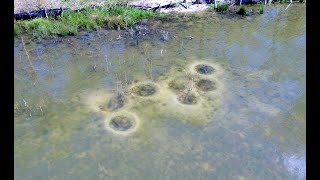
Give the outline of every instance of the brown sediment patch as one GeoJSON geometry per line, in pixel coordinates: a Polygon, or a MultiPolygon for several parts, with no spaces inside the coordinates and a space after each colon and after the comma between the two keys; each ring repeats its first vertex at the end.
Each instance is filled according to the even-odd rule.
{"type": "Polygon", "coordinates": [[[188,105],[194,105],[198,103],[197,97],[194,93],[190,92],[186,93],[182,93],[178,95],[178,99],[180,103],[188,105]]]}
{"type": "Polygon", "coordinates": [[[215,71],[215,69],[211,66],[207,64],[199,64],[195,66],[196,73],[197,72],[201,74],[207,74],[209,75],[214,73],[215,71]]]}
{"type": "Polygon", "coordinates": [[[217,89],[217,85],[214,81],[205,79],[202,79],[196,82],[196,86],[199,90],[204,91],[212,91],[217,89]]]}
{"type": "Polygon", "coordinates": [[[157,87],[154,85],[150,83],[143,83],[145,84],[140,84],[132,88],[132,93],[139,96],[145,97],[154,95],[157,91],[157,87]]]}

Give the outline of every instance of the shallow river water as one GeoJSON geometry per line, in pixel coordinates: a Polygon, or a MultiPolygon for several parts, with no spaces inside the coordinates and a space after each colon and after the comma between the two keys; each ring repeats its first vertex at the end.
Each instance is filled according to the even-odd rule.
{"type": "Polygon", "coordinates": [[[15,39],[14,54],[15,101],[14,136],[14,169],[15,179],[31,180],[40,179],[214,179],[306,179],[306,31],[305,4],[293,4],[285,11],[286,6],[267,7],[263,15],[248,17],[228,17],[224,15],[189,16],[178,20],[158,21],[142,21],[139,26],[140,31],[108,31],[102,30],[90,33],[82,33],[75,37],[59,37],[46,40],[31,40],[27,37],[15,39]],[[132,115],[135,120],[134,128],[127,132],[111,130],[107,122],[112,116],[123,113],[132,115]],[[155,93],[150,96],[139,96],[132,91],[138,84],[149,83],[155,87],[155,93]],[[193,92],[197,100],[195,104],[181,104],[177,97],[188,91],[193,92]],[[200,91],[196,84],[202,79],[215,81],[215,88],[211,91],[200,91]],[[214,67],[213,74],[202,74],[195,71],[195,66],[204,63],[214,67]],[[110,110],[110,99],[118,94],[124,97],[124,105],[110,110]],[[175,79],[180,79],[187,88],[181,91],[169,90],[170,82],[175,79]]]}

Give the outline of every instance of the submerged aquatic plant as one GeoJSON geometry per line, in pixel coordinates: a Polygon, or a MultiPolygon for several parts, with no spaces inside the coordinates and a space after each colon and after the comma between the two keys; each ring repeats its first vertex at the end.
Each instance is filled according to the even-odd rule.
{"type": "MultiPolygon", "coordinates": [[[[50,21],[49,19],[43,18],[37,18],[37,19],[26,21],[25,20],[22,24],[21,22],[22,28],[20,29],[27,31],[27,32],[31,32],[34,36],[39,37],[46,37],[51,35],[54,34],[55,24],[50,21]]],[[[21,24],[17,24],[18,26],[21,24]]]]}

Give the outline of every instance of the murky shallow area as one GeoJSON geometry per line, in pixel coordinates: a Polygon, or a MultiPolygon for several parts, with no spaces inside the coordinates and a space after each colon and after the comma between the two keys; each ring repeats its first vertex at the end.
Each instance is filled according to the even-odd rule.
{"type": "Polygon", "coordinates": [[[265,9],[265,14],[256,17],[230,18],[215,15],[206,17],[166,21],[141,22],[140,32],[104,31],[83,34],[76,37],[58,38],[38,42],[20,38],[15,40],[15,73],[15,117],[14,121],[15,179],[192,179],[305,179],[306,130],[306,22],[305,15],[306,9],[304,4],[293,4],[285,11],[286,6],[269,7],[265,9]],[[197,73],[197,67],[200,63],[214,66],[213,74],[197,73]],[[215,82],[206,87],[205,91],[197,90],[197,82],[215,82]],[[126,117],[112,124],[115,116],[126,117]],[[188,103],[182,104],[179,98],[188,103]],[[141,84],[150,84],[141,88],[141,84]]]}

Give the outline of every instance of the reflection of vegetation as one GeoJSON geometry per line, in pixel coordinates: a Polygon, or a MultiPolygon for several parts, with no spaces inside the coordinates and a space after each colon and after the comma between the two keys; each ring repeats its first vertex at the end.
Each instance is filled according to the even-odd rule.
{"type": "Polygon", "coordinates": [[[26,114],[30,116],[28,117],[37,116],[42,116],[43,114],[43,106],[42,106],[38,104],[34,105],[30,105],[30,106],[26,104],[25,105],[21,105],[23,104],[19,102],[16,102],[14,106],[14,114],[18,116],[24,114],[26,114]]]}
{"type": "Polygon", "coordinates": [[[286,150],[282,148],[287,148],[289,144],[299,144],[304,146],[306,142],[306,103],[305,96],[301,96],[295,101],[294,106],[286,110],[286,112],[282,112],[278,114],[277,119],[281,119],[281,121],[271,121],[267,124],[261,125],[260,124],[255,126],[255,130],[263,135],[265,139],[271,140],[275,140],[279,143],[278,147],[284,150],[286,150]]]}

